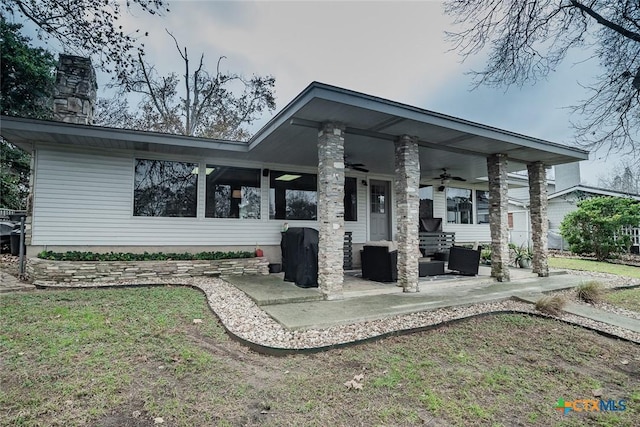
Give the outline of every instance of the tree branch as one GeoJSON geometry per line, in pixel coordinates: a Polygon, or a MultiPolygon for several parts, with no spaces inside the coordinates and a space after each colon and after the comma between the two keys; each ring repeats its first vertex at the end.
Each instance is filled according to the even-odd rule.
{"type": "Polygon", "coordinates": [[[640,42],[640,33],[638,33],[628,30],[621,26],[605,18],[601,15],[596,12],[591,8],[582,4],[576,0],[570,0],[572,5],[576,7],[596,20],[600,24],[609,28],[615,31],[625,37],[637,42],[640,42]]]}

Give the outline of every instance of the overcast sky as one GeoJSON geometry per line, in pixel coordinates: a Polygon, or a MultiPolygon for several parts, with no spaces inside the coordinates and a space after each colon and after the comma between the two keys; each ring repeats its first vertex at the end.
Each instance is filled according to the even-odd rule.
{"type": "MultiPolygon", "coordinates": [[[[156,65],[160,72],[182,72],[181,60],[165,28],[173,33],[181,45],[185,45],[195,60],[203,52],[209,70],[214,70],[219,56],[224,55],[223,70],[247,74],[270,74],[276,77],[277,112],[313,81],[319,81],[559,143],[573,145],[568,107],[586,96],[578,82],[586,83],[598,70],[593,62],[581,63],[583,52],[576,52],[550,79],[523,88],[497,89],[483,88],[473,91],[466,71],[482,68],[484,57],[477,56],[461,64],[461,59],[445,40],[444,31],[453,28],[450,18],[443,15],[441,1],[353,1],[349,2],[305,1],[196,1],[174,0],[169,3],[171,11],[162,17],[154,17],[140,12],[125,18],[128,25],[151,33],[145,40],[147,61],[156,65]]],[[[581,166],[583,182],[592,185],[618,162],[613,156],[605,162],[600,154],[591,154],[593,160],[581,166]]],[[[98,82],[103,88],[107,80],[98,82]]]]}

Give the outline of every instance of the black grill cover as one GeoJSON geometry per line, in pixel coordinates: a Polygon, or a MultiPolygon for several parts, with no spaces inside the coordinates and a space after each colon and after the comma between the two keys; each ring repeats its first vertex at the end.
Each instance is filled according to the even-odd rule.
{"type": "Polygon", "coordinates": [[[318,231],[312,228],[300,227],[293,227],[282,233],[281,247],[282,255],[282,268],[284,272],[284,280],[294,282],[297,286],[305,288],[312,287],[317,287],[318,267],[318,231]]]}

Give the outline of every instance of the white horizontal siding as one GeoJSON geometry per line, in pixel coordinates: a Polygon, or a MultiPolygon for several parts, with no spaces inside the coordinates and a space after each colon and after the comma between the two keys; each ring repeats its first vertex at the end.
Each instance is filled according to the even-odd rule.
{"type": "MultiPolygon", "coordinates": [[[[204,218],[204,183],[200,182],[198,191],[199,197],[198,218],[134,217],[133,210],[134,155],[125,153],[93,152],[74,150],[64,151],[42,148],[37,151],[37,170],[34,201],[33,245],[81,246],[211,246],[276,245],[280,243],[283,220],[269,220],[268,178],[262,178],[262,220],[251,220],[204,218]]],[[[345,230],[353,232],[353,242],[366,242],[367,216],[367,187],[358,184],[358,222],[345,222],[345,230]]],[[[290,227],[307,227],[318,228],[317,221],[288,221],[290,227]]],[[[183,159],[196,162],[200,159],[183,159]]]]}
{"type": "Polygon", "coordinates": [[[552,230],[559,230],[561,222],[567,214],[576,210],[577,210],[577,204],[573,201],[564,200],[562,197],[560,197],[549,201],[548,205],[548,209],[547,213],[549,221],[549,228],[552,230]]]}
{"type": "Polygon", "coordinates": [[[368,187],[361,184],[362,177],[356,177],[357,185],[356,183],[357,193],[357,221],[345,221],[345,231],[352,232],[352,243],[364,243],[369,240],[367,235],[368,211],[368,187]]]}
{"type": "Polygon", "coordinates": [[[487,242],[491,240],[489,225],[487,224],[452,224],[446,222],[447,215],[446,210],[446,191],[441,192],[434,188],[433,196],[434,208],[434,217],[443,219],[443,231],[456,233],[455,237],[455,241],[461,243],[487,242]]]}

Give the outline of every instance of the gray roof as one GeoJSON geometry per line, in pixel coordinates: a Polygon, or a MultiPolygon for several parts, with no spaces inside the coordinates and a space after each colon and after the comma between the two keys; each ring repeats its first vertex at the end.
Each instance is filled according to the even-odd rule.
{"type": "Polygon", "coordinates": [[[217,152],[225,157],[270,164],[286,164],[317,167],[317,130],[321,123],[327,121],[338,121],[346,125],[345,154],[351,162],[364,163],[372,173],[394,174],[394,140],[402,134],[418,137],[423,181],[435,179],[442,168],[448,168],[450,173],[473,181],[486,175],[486,157],[497,152],[509,155],[509,172],[525,169],[527,163],[542,161],[548,166],[588,159],[587,151],[527,136],[377,97],[317,82],[313,82],[252,137],[249,142],[226,141],[139,131],[77,125],[38,120],[2,117],[1,135],[8,140],[28,150],[36,143],[92,146],[101,148],[151,151],[189,155],[213,155],[217,152]]]}

